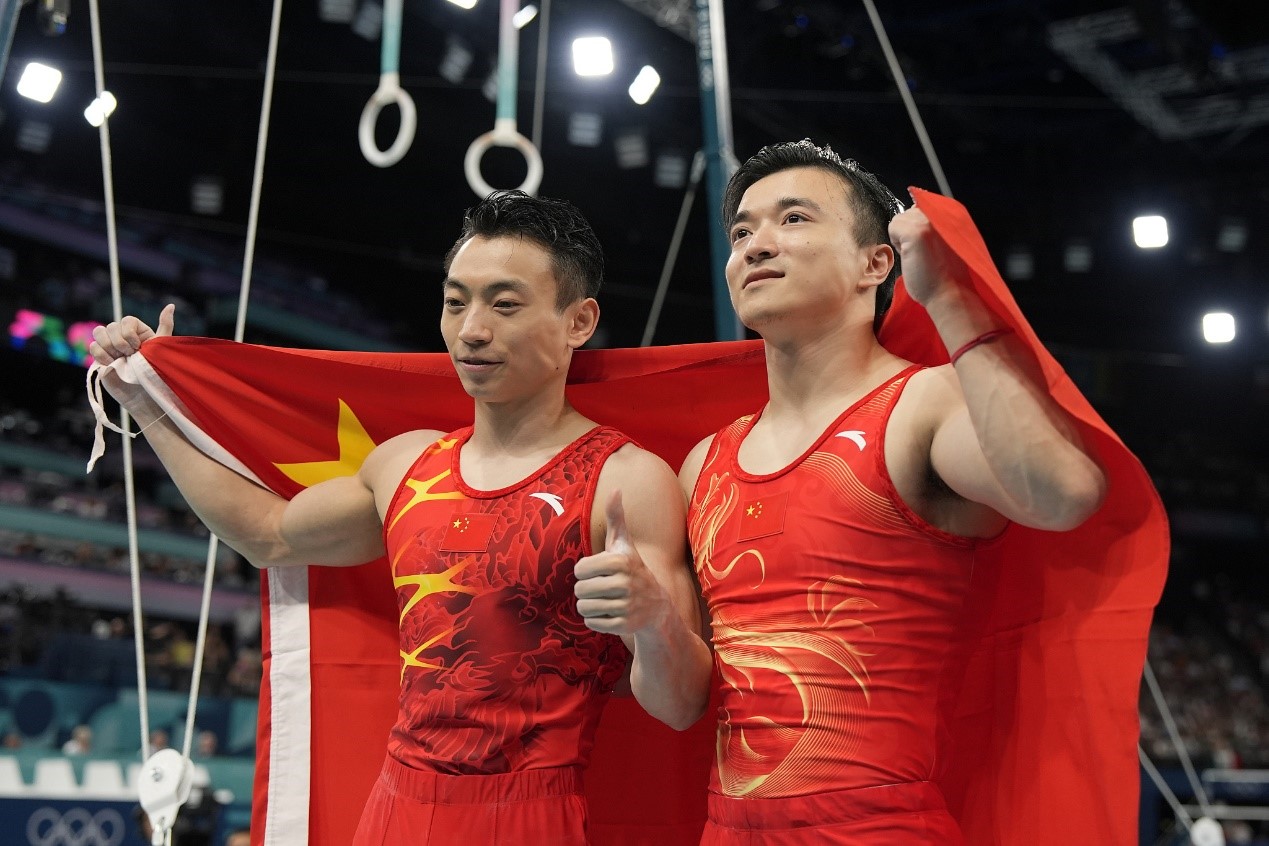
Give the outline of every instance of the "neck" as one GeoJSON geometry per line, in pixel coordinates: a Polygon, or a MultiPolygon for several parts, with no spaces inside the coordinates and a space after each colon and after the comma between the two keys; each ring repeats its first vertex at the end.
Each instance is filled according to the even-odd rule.
{"type": "Polygon", "coordinates": [[[842,323],[818,332],[768,333],[763,337],[770,395],[766,415],[812,417],[823,408],[840,408],[874,386],[887,372],[896,371],[903,361],[885,350],[877,341],[870,324],[862,323],[842,323]]]}
{"type": "Polygon", "coordinates": [[[568,403],[562,383],[522,400],[495,403],[476,400],[473,431],[469,442],[479,450],[512,454],[528,453],[552,445],[570,441],[592,425],[568,403]]]}

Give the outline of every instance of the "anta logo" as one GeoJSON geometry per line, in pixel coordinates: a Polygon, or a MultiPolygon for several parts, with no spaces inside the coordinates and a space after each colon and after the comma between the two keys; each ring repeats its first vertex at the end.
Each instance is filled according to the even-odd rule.
{"type": "Polygon", "coordinates": [[[542,492],[530,493],[530,497],[538,499],[548,504],[554,511],[557,516],[562,515],[564,511],[564,507],[560,496],[555,494],[542,492]]]}
{"type": "Polygon", "coordinates": [[[867,444],[864,432],[859,430],[848,430],[837,433],[835,437],[848,439],[855,443],[859,450],[863,451],[867,444]]]}

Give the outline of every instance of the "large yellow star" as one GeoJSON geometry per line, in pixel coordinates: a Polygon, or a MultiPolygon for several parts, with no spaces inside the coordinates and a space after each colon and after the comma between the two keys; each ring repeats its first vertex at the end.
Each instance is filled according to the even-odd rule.
{"type": "Polygon", "coordinates": [[[339,403],[339,413],[337,431],[339,459],[333,460],[286,464],[274,464],[278,469],[292,480],[306,487],[328,479],[354,475],[376,445],[348,405],[341,399],[339,403]]]}

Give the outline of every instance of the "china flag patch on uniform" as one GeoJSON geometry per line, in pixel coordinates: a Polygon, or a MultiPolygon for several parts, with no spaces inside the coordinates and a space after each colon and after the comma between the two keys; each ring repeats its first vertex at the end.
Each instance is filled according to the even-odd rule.
{"type": "Polygon", "coordinates": [[[751,540],[781,533],[784,527],[785,511],[788,494],[786,492],[744,502],[741,512],[741,518],[738,540],[743,541],[751,540]]]}
{"type": "Polygon", "coordinates": [[[440,549],[444,552],[481,553],[487,551],[496,519],[496,515],[479,513],[461,513],[456,511],[450,519],[440,549]]]}

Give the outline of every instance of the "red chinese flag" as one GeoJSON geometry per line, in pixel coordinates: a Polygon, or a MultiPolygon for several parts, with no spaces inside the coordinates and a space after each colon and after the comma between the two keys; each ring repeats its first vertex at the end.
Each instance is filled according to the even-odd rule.
{"type": "Polygon", "coordinates": [[[786,505],[788,496],[787,492],[743,503],[741,523],[737,540],[746,541],[770,536],[783,532],[786,505]]]}
{"type": "Polygon", "coordinates": [[[481,553],[486,551],[496,522],[496,514],[462,513],[456,510],[450,521],[440,547],[441,552],[468,553],[481,553]]]}
{"type": "MultiPolygon", "coordinates": [[[[1054,398],[1068,411],[1109,475],[1109,498],[1095,516],[1074,532],[1054,534],[1013,526],[977,560],[958,660],[950,664],[940,702],[947,767],[937,778],[974,846],[1136,842],[1137,809],[1137,694],[1151,616],[1165,577],[1169,543],[1163,508],[1142,467],[1087,403],[1023,319],[966,212],[951,199],[913,190],[938,235],[959,254],[983,300],[1027,342],[1054,398]]],[[[387,564],[382,560],[354,568],[291,568],[264,573],[265,675],[261,698],[252,843],[270,845],[346,846],[383,757],[398,690],[397,612],[387,564]]],[[[322,478],[353,473],[372,446],[405,430],[428,427],[447,431],[470,423],[472,410],[445,355],[343,353],[288,350],[193,338],[165,338],[147,342],[133,369],[204,450],[287,497],[322,478]]],[[[570,399],[583,414],[623,429],[676,468],[694,443],[763,404],[767,395],[760,342],[578,352],[570,376],[570,399]]],[[[703,822],[707,771],[713,752],[713,710],[691,730],[677,734],[643,714],[633,699],[613,699],[604,713],[587,777],[593,840],[601,846],[695,846],[703,822]]],[[[900,287],[881,333],[882,343],[899,355],[926,364],[946,363],[947,355],[924,311],[900,287]]],[[[758,521],[769,531],[783,510],[765,500],[758,521]]]]}

